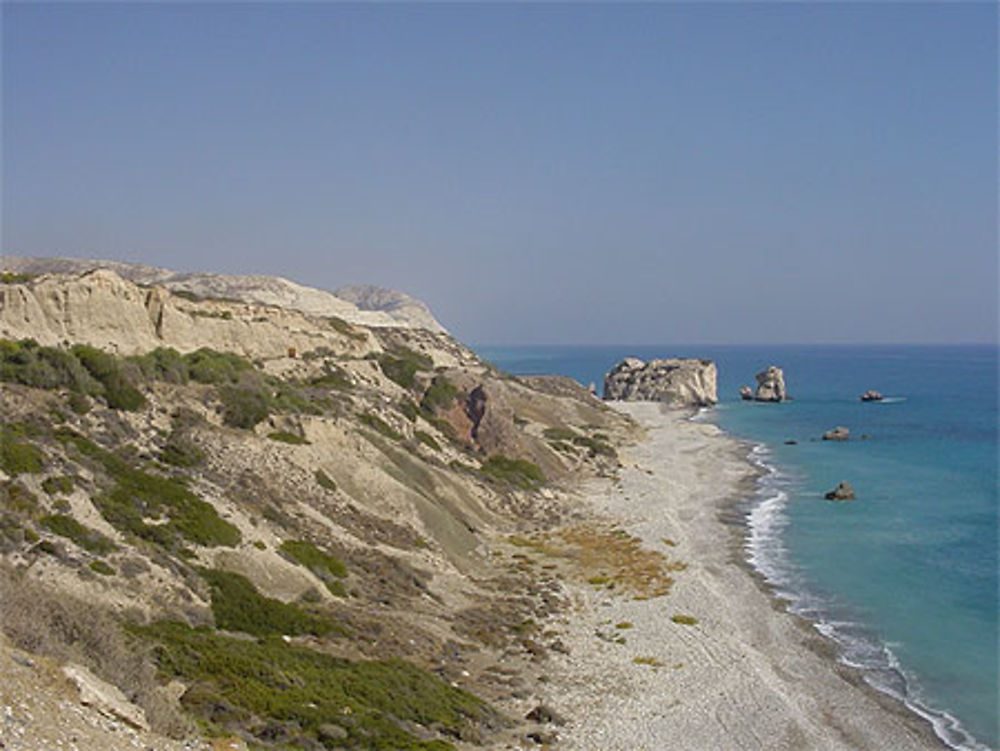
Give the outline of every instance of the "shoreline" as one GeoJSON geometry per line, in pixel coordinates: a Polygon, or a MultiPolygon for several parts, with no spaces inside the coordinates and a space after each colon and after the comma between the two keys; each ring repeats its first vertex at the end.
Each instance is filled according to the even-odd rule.
{"type": "Polygon", "coordinates": [[[687,564],[666,596],[642,601],[604,590],[567,584],[574,611],[557,624],[570,653],[554,660],[547,683],[538,685],[539,697],[571,720],[558,731],[563,747],[582,750],[665,751],[698,748],[775,750],[881,748],[948,749],[927,721],[897,699],[867,684],[861,670],[838,662],[835,642],[819,633],[812,621],[787,611],[788,600],[779,597],[746,557],[746,503],[756,495],[763,469],[750,463],[748,445],[711,424],[689,419],[690,411],[667,409],[656,403],[614,404],[642,424],[646,437],[622,450],[621,483],[589,485],[584,491],[589,512],[619,520],[622,527],[648,547],[687,564]],[[695,623],[676,623],[672,616],[691,616],[695,623]],[[628,624],[614,641],[615,624],[628,624]]]}

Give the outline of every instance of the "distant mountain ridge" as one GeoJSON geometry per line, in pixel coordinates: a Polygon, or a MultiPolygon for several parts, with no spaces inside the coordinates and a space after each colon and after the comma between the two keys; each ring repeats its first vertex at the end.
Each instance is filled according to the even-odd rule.
{"type": "Polygon", "coordinates": [[[345,286],[334,292],[302,285],[282,277],[261,275],[232,275],[202,272],[179,272],[149,265],[94,259],[66,258],[42,258],[3,256],[0,260],[0,269],[23,274],[79,274],[99,268],[110,269],[123,278],[137,284],[162,286],[174,292],[179,291],[206,298],[223,298],[296,310],[313,316],[334,316],[354,324],[376,327],[394,327],[424,329],[438,333],[448,333],[424,303],[404,293],[375,286],[345,286]]]}

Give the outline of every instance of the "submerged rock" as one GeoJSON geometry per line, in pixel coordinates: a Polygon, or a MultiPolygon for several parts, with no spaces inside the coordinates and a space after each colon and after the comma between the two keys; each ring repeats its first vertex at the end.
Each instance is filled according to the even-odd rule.
{"type": "Polygon", "coordinates": [[[755,376],[758,385],[754,397],[755,401],[772,402],[782,402],[788,400],[786,386],[782,369],[772,365],[755,376]]]}
{"type": "Polygon", "coordinates": [[[690,406],[709,406],[717,403],[717,371],[715,363],[709,360],[678,358],[652,360],[648,363],[636,358],[627,357],[606,375],[604,383],[604,399],[628,401],[660,401],[677,407],[690,406]]]}
{"type": "Polygon", "coordinates": [[[855,494],[852,485],[846,481],[841,481],[834,490],[827,492],[824,496],[825,500],[839,501],[855,499],[855,494]]]}
{"type": "Polygon", "coordinates": [[[850,437],[850,430],[846,427],[842,426],[838,426],[823,433],[822,438],[825,441],[847,441],[850,437]]]}

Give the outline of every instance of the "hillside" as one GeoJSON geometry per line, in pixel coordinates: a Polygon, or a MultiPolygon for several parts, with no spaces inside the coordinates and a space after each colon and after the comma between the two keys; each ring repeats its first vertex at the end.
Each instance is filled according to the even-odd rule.
{"type": "MultiPolygon", "coordinates": [[[[209,299],[150,281],[137,284],[111,269],[32,274],[24,264],[0,286],[0,625],[13,646],[52,661],[78,663],[121,690],[155,731],[176,737],[223,736],[265,748],[500,748],[544,739],[525,718],[549,650],[563,648],[551,616],[568,608],[562,583],[568,577],[587,579],[603,564],[583,550],[621,544],[622,535],[581,517],[575,491],[588,478],[615,476],[619,466],[614,445],[630,440],[636,428],[567,379],[517,379],[501,373],[442,331],[416,327],[366,326],[338,317],[233,297],[209,299]],[[541,534],[560,544],[559,564],[537,567],[523,541],[541,534]]],[[[368,292],[358,304],[382,304],[368,292]]]]}

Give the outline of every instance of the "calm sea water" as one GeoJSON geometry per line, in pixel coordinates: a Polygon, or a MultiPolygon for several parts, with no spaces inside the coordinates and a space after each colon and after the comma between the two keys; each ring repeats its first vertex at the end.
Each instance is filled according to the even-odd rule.
{"type": "Polygon", "coordinates": [[[604,373],[627,354],[643,358],[683,356],[712,358],[719,365],[719,406],[699,416],[754,444],[751,458],[767,469],[756,497],[748,500],[747,556],[795,611],[813,619],[820,630],[838,642],[842,661],[864,668],[868,682],[905,700],[912,709],[932,720],[940,737],[955,748],[975,749],[1000,747],[998,725],[998,451],[997,394],[998,350],[992,346],[891,347],[813,346],[721,347],[476,347],[480,355],[515,374],[556,373],[601,387],[604,373]],[[772,363],[783,367],[792,401],[781,405],[743,402],[737,397],[740,384],[754,384],[754,374],[772,363]],[[821,496],[843,479],[852,483],[858,497],[854,503],[830,503],[821,496]],[[854,440],[840,444],[818,440],[822,432],[838,425],[849,426],[854,440]],[[861,403],[857,397],[867,389],[877,389],[888,397],[881,403],[861,403]]]}

